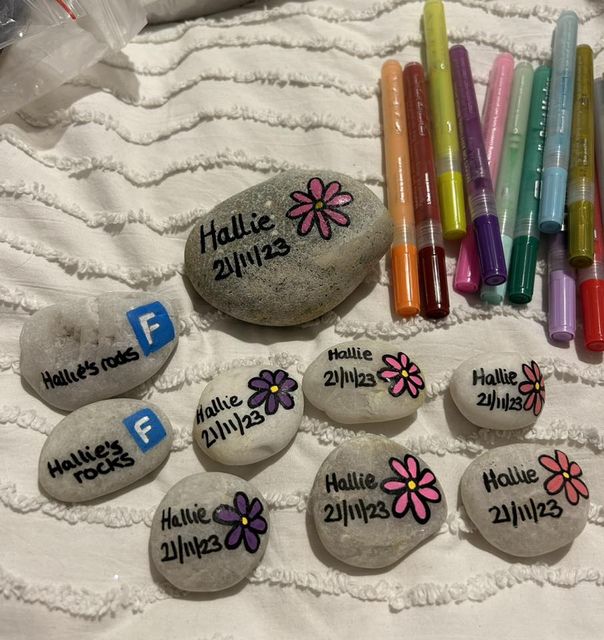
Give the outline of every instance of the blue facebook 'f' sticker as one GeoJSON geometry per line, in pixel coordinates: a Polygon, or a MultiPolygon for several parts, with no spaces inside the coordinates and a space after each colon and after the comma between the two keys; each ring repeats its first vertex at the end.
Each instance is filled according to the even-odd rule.
{"type": "Polygon", "coordinates": [[[124,419],[123,423],[142,452],[145,453],[161,442],[166,436],[166,431],[158,416],[150,408],[144,408],[124,419]]]}
{"type": "Polygon", "coordinates": [[[158,350],[173,340],[175,336],[174,325],[166,309],[159,301],[155,301],[146,305],[141,306],[127,312],[128,319],[133,329],[140,346],[145,356],[146,356],[158,350]]]}

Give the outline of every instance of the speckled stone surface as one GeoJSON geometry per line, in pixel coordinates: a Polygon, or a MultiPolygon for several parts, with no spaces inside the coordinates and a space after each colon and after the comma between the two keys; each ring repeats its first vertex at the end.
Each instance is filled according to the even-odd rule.
{"type": "Polygon", "coordinates": [[[446,519],[447,506],[441,485],[423,460],[392,440],[383,436],[365,435],[344,442],[329,455],[319,469],[310,494],[309,507],[319,538],[327,550],[338,559],[353,566],[365,568],[383,568],[400,560],[415,547],[438,531],[446,519]]]}
{"type": "Polygon", "coordinates": [[[320,170],[306,172],[290,170],[227,199],[198,221],[188,237],[185,250],[185,271],[198,293],[207,301],[225,313],[252,323],[275,326],[300,324],[318,317],[338,305],[362,282],[373,265],[384,255],[392,241],[392,224],[388,213],[378,198],[363,184],[343,174],[320,170]]]}
{"type": "Polygon", "coordinates": [[[127,293],[116,292],[103,294],[94,298],[83,298],[43,308],[24,322],[20,338],[21,355],[20,368],[22,376],[44,401],[62,410],[73,410],[86,404],[124,393],[147,380],[161,368],[175,348],[178,339],[175,312],[168,301],[150,293],[127,293]]]}
{"type": "Polygon", "coordinates": [[[519,429],[532,425],[542,413],[545,403],[545,385],[539,365],[529,357],[513,352],[490,352],[474,356],[461,364],[453,374],[450,385],[450,393],[460,412],[471,422],[483,428],[505,430],[519,429]]]}
{"type": "Polygon", "coordinates": [[[565,546],[581,533],[586,524],[589,510],[589,481],[583,477],[581,465],[576,461],[572,451],[556,449],[555,445],[515,444],[496,448],[481,455],[468,466],[461,479],[461,497],[467,513],[485,539],[496,548],[513,556],[533,557],[545,554],[565,546]]]}
{"type": "Polygon", "coordinates": [[[206,455],[225,465],[244,465],[258,462],[281,451],[295,436],[303,416],[304,400],[299,377],[284,369],[253,366],[230,370],[218,375],[203,389],[195,415],[193,434],[195,442],[206,455]]]}
{"type": "Polygon", "coordinates": [[[173,438],[173,431],[169,420],[160,408],[153,404],[135,399],[113,399],[90,404],[73,412],[59,422],[49,435],[41,451],[38,468],[39,482],[44,491],[58,500],[68,502],[84,502],[115,492],[142,478],[160,465],[169,454],[173,438]]]}
{"type": "Polygon", "coordinates": [[[304,394],[309,401],[336,421],[349,424],[395,420],[412,414],[424,403],[426,383],[425,377],[413,355],[407,354],[407,345],[367,340],[357,340],[338,344],[328,348],[318,355],[306,369],[303,380],[304,394]]]}
{"type": "Polygon", "coordinates": [[[159,573],[173,585],[184,591],[211,592],[222,590],[235,585],[252,572],[262,559],[268,542],[270,525],[267,505],[262,495],[252,484],[236,476],[224,473],[213,472],[190,475],[181,480],[168,491],[156,510],[152,523],[149,544],[152,561],[159,573]]]}

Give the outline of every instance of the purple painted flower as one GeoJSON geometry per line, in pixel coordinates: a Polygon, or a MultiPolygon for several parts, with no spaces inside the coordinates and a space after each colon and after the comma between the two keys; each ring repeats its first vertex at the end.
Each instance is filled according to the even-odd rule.
{"type": "Polygon", "coordinates": [[[224,539],[224,546],[228,549],[237,549],[243,541],[246,550],[250,553],[255,553],[260,545],[260,535],[266,533],[268,526],[266,521],[261,515],[264,507],[258,498],[253,498],[250,505],[248,496],[242,492],[236,492],[233,502],[234,507],[222,503],[213,512],[214,522],[232,527],[224,539]]]}
{"type": "Polygon", "coordinates": [[[346,206],[353,202],[353,197],[350,193],[341,191],[342,185],[336,181],[330,182],[326,187],[320,178],[314,176],[307,184],[308,192],[295,191],[289,195],[297,204],[293,206],[287,211],[286,216],[291,219],[299,219],[297,233],[302,236],[306,236],[315,224],[321,237],[326,240],[330,239],[332,235],[331,223],[345,227],[350,226],[350,217],[338,208],[346,206]]]}
{"type": "Polygon", "coordinates": [[[279,369],[273,372],[266,370],[262,370],[258,376],[251,379],[248,383],[248,387],[255,391],[248,400],[248,406],[254,409],[263,404],[266,415],[272,415],[276,413],[280,404],[284,409],[289,410],[293,408],[295,404],[294,399],[290,392],[295,391],[298,387],[297,382],[289,376],[286,371],[279,369]]]}

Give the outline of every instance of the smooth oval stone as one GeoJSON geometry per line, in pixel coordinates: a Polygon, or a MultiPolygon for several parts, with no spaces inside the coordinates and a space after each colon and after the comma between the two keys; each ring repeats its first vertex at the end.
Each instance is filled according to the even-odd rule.
{"type": "Polygon", "coordinates": [[[382,568],[398,561],[423,541],[437,532],[445,521],[447,512],[446,500],[441,485],[423,460],[395,442],[383,436],[365,435],[344,442],[327,457],[318,471],[309,499],[309,507],[320,539],[329,553],[349,565],[365,568],[382,568]]]}
{"type": "Polygon", "coordinates": [[[523,428],[532,425],[541,413],[545,402],[545,385],[539,365],[533,360],[513,352],[497,352],[480,354],[465,361],[454,371],[450,385],[451,395],[460,412],[471,422],[481,427],[499,430],[507,430],[523,428]]]}
{"type": "Polygon", "coordinates": [[[392,242],[392,224],[388,213],[378,198],[363,184],[343,174],[323,170],[309,171],[290,170],[227,199],[198,221],[188,237],[185,250],[185,272],[200,295],[218,309],[239,319],[256,324],[276,326],[293,325],[312,320],[337,306],[362,282],[376,262],[384,255],[392,242]]]}
{"type": "Polygon", "coordinates": [[[84,502],[119,490],[139,480],[158,467],[169,454],[173,438],[172,426],[163,411],[153,404],[133,399],[116,399],[97,402],[78,409],[61,420],[51,432],[41,451],[38,469],[40,486],[50,495],[58,500],[66,502],[84,502]]]}
{"type": "Polygon", "coordinates": [[[193,431],[195,443],[211,458],[225,465],[246,465],[268,458],[284,448],[296,434],[302,420],[304,405],[303,394],[296,377],[283,369],[258,367],[254,366],[227,371],[214,378],[203,390],[196,413],[193,431]]]}
{"type": "Polygon", "coordinates": [[[213,472],[191,475],[181,480],[168,491],[156,510],[152,523],[150,538],[150,552],[153,563],[161,575],[178,588],[185,591],[212,592],[228,588],[238,583],[255,569],[264,554],[269,536],[269,515],[265,499],[252,484],[234,475],[213,472]]]}
{"type": "Polygon", "coordinates": [[[176,316],[171,304],[155,295],[147,293],[115,293],[103,294],[94,298],[85,298],[49,306],[40,310],[24,322],[20,338],[21,355],[20,364],[21,374],[38,395],[47,403],[63,410],[73,410],[86,404],[124,393],[147,380],[161,368],[175,348],[178,338],[175,328],[176,316]]]}
{"type": "Polygon", "coordinates": [[[303,379],[303,390],[307,399],[333,419],[339,422],[349,424],[395,420],[413,414],[425,401],[425,377],[420,367],[401,345],[367,340],[358,340],[339,344],[327,349],[317,356],[306,370],[303,379]]]}
{"type": "Polygon", "coordinates": [[[587,522],[589,507],[589,491],[580,466],[570,451],[566,453],[552,445],[514,444],[496,448],[482,454],[468,466],[461,479],[461,498],[467,514],[485,539],[496,548],[511,555],[522,557],[534,557],[554,551],[568,544],[581,533],[587,522]]]}

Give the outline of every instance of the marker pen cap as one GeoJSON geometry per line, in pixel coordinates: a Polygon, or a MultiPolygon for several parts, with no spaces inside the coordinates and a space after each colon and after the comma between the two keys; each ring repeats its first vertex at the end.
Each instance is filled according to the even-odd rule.
{"type": "Polygon", "coordinates": [[[580,291],[583,319],[585,346],[592,351],[604,351],[604,280],[590,279],[580,284],[580,291]]]}
{"type": "Polygon", "coordinates": [[[418,264],[417,249],[414,244],[394,244],[391,251],[391,271],[394,306],[397,313],[405,318],[419,314],[420,309],[420,297],[418,275],[418,264]]]}
{"type": "Polygon", "coordinates": [[[550,302],[548,316],[548,329],[550,338],[555,341],[568,342],[574,338],[576,329],[576,282],[572,275],[562,269],[550,272],[549,279],[549,298],[550,302]],[[556,304],[551,304],[552,299],[556,301],[556,304]]]}
{"type": "Polygon", "coordinates": [[[481,276],[484,283],[488,285],[497,285],[502,284],[506,281],[507,273],[498,217],[495,215],[485,214],[477,217],[474,221],[474,226],[481,268],[481,276]]]}
{"type": "Polygon", "coordinates": [[[528,236],[517,237],[514,241],[510,273],[508,279],[508,285],[507,292],[509,300],[514,304],[525,304],[530,302],[533,296],[537,257],[539,242],[538,238],[528,236]]]}
{"type": "Polygon", "coordinates": [[[418,258],[419,277],[422,291],[422,302],[423,312],[427,318],[439,318],[446,317],[449,313],[449,301],[444,248],[440,246],[430,246],[419,249],[418,258]]]}
{"type": "MultiPolygon", "coordinates": [[[[481,300],[484,302],[495,305],[503,303],[506,291],[507,283],[494,286],[483,286],[481,292],[481,300]]],[[[512,238],[505,235],[502,238],[503,250],[506,264],[510,265],[513,242],[512,238]]]]}
{"type": "Polygon", "coordinates": [[[592,266],[594,258],[594,210],[593,203],[589,201],[584,200],[569,205],[569,218],[570,222],[569,227],[568,241],[569,247],[569,261],[572,267],[581,269],[592,266]]]}
{"type": "Polygon", "coordinates": [[[455,291],[462,294],[479,292],[480,284],[480,262],[476,245],[475,232],[472,225],[461,243],[455,273],[453,279],[453,287],[455,291]]]}
{"type": "Polygon", "coordinates": [[[568,174],[567,170],[557,167],[544,168],[543,175],[542,192],[539,215],[539,228],[541,232],[551,234],[559,232],[563,223],[566,196],[567,178],[568,174]]]}
{"type": "Polygon", "coordinates": [[[441,220],[443,235],[446,240],[456,240],[460,239],[466,235],[466,220],[464,202],[463,178],[461,172],[457,171],[451,171],[440,174],[437,179],[438,183],[438,192],[440,204],[441,220]]]}

